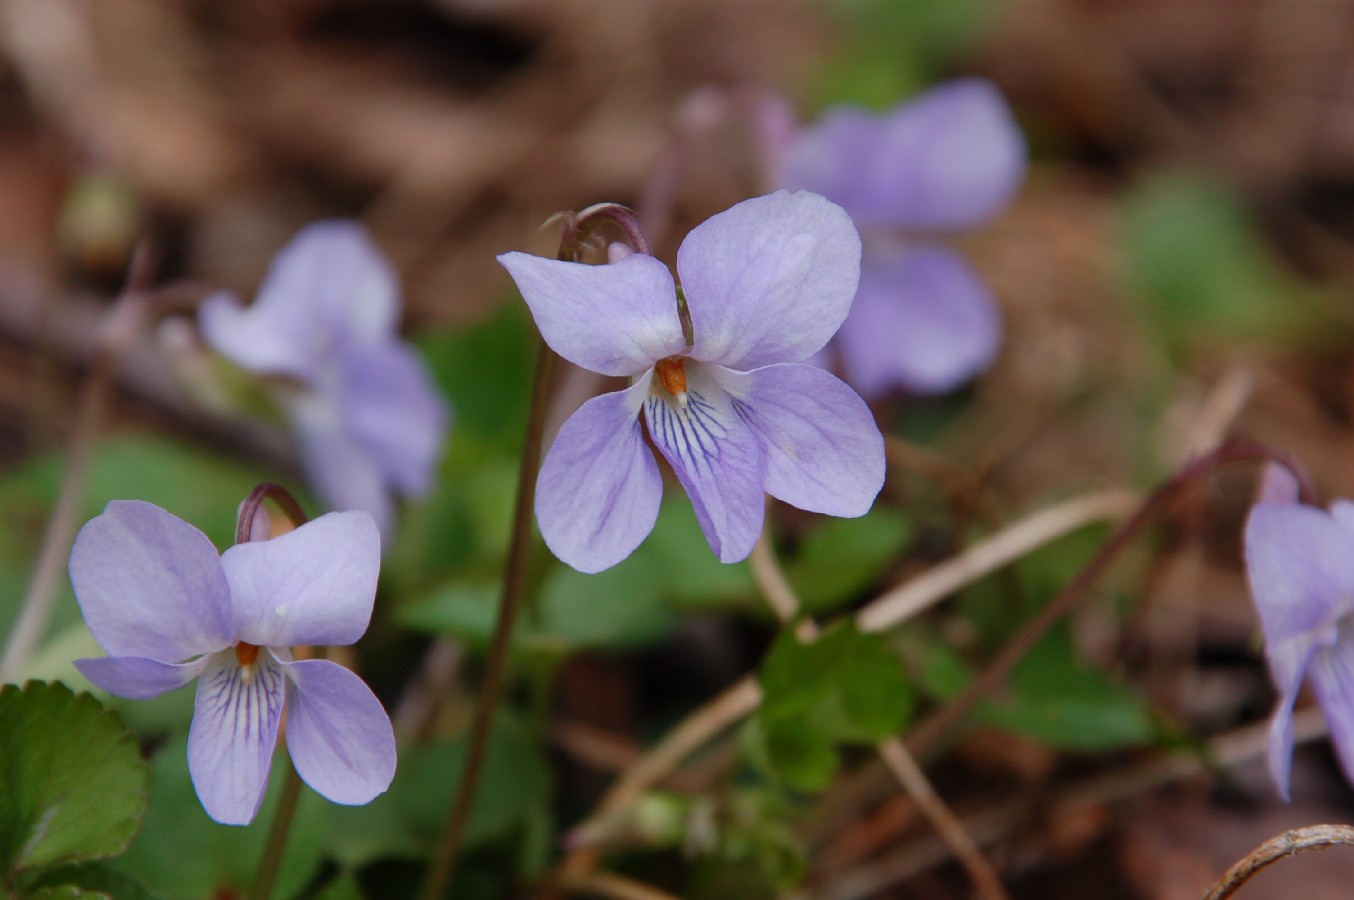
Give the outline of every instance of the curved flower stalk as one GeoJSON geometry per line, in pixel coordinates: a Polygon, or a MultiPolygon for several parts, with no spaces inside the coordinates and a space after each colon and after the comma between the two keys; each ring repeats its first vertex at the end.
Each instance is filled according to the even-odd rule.
{"type": "Polygon", "coordinates": [[[308,478],[322,499],[334,509],[361,509],[371,514],[388,540],[393,528],[392,490],[411,498],[427,493],[440,455],[449,416],[420,359],[397,335],[400,290],[394,271],[359,223],[344,221],[325,221],[307,226],[277,255],[253,305],[245,309],[228,291],[209,297],[200,308],[199,323],[204,339],[214,350],[250,372],[273,378],[274,391],[298,438],[300,457],[308,478]]]}
{"type": "Polygon", "coordinates": [[[1023,180],[1026,160],[1024,141],[1002,96],[992,84],[982,79],[966,79],[939,86],[879,116],[849,106],[830,109],[816,122],[796,132],[782,123],[789,115],[784,106],[764,99],[755,109],[780,187],[815,191],[844,207],[865,239],[859,291],[837,338],[847,381],[869,397],[897,387],[920,393],[941,393],[956,387],[991,365],[1000,344],[1001,320],[991,292],[973,267],[958,253],[934,239],[979,226],[1003,210],[1023,180]]]}
{"type": "Polygon", "coordinates": [[[641,411],[653,441],[691,498],[700,525],[715,554],[726,563],[746,558],[761,531],[766,492],[800,508],[840,517],[866,513],[884,482],[883,440],[864,402],[846,385],[820,368],[802,364],[829,340],[846,315],[857,285],[860,243],[850,219],[838,206],[813,193],[782,191],[735,205],[692,230],[678,250],[677,267],[693,333],[689,346],[683,335],[676,284],[665,264],[639,252],[599,267],[539,258],[516,252],[497,257],[515,280],[546,342],[562,356],[587,370],[632,379],[628,389],[592,398],[566,420],[542,465],[537,482],[536,513],[545,542],[560,559],[582,572],[598,572],[624,560],[652,530],[661,502],[662,477],[640,429],[641,411]]]}
{"type": "Polygon", "coordinates": [[[1297,484],[1284,468],[1273,464],[1267,469],[1258,500],[1249,514],[1245,529],[1245,553],[1249,581],[1264,633],[1266,659],[1279,697],[1271,723],[1268,751],[1269,770],[1281,795],[1288,800],[1293,742],[1293,708],[1304,678],[1309,675],[1326,718],[1336,754],[1348,780],[1354,783],[1354,615],[1354,502],[1337,499],[1328,510],[1299,503],[1297,484]]]}
{"type": "Polygon", "coordinates": [[[286,745],[300,777],[317,792],[339,804],[363,805],[387,789],[395,772],[396,754],[392,726],[379,701],[356,674],[328,660],[293,660],[292,645],[351,645],[365,632],[371,615],[379,568],[380,538],[371,516],[361,510],[328,514],[274,539],[234,545],[219,555],[204,533],[151,503],[114,500],[78,533],[69,562],[72,583],[88,628],[109,656],[75,661],[80,673],[113,696],[148,699],[199,679],[188,745],[188,761],[193,784],[207,814],[222,824],[248,825],[259,809],[285,713],[286,745]]]}

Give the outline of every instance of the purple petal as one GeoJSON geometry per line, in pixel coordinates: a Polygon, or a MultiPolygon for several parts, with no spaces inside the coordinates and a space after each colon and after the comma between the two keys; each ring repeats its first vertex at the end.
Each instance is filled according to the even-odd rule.
{"type": "Polygon", "coordinates": [[[715,370],[715,376],[740,405],[743,417],[758,435],[767,457],[766,492],[798,508],[838,516],[855,517],[867,513],[883,484],[885,472],[884,441],[869,409],[854,391],[831,374],[810,365],[791,364],[766,367],[749,373],[715,370]]]}
{"type": "Polygon", "coordinates": [[[385,477],[407,496],[418,496],[426,493],[431,484],[433,473],[441,454],[448,416],[446,406],[434,388],[422,362],[412,350],[397,341],[386,341],[367,349],[354,348],[343,357],[343,408],[347,411],[348,427],[385,477]]]}
{"type": "Polygon", "coordinates": [[[348,221],[325,221],[308,226],[277,254],[253,305],[245,310],[232,300],[214,298],[202,307],[199,324],[209,345],[243,367],[258,373],[285,374],[308,381],[316,377],[319,364],[342,346],[375,342],[394,334],[399,304],[399,283],[392,268],[360,224],[348,221]]]}
{"type": "Polygon", "coordinates": [[[497,257],[516,283],[545,341],[560,355],[583,368],[607,375],[634,375],[644,371],[656,361],[685,350],[673,278],[665,265],[653,257],[637,253],[610,264],[595,266],[545,259],[514,251],[497,257]]]}
{"type": "Polygon", "coordinates": [[[1291,505],[1299,502],[1299,486],[1297,480],[1285,465],[1269,461],[1263,468],[1255,502],[1277,505],[1291,505]]]}
{"type": "Polygon", "coordinates": [[[74,660],[75,668],[93,684],[112,695],[129,699],[149,699],[183,686],[193,680],[206,665],[209,658],[205,656],[188,663],[174,665],[139,657],[108,657],[74,660]]]}
{"type": "Polygon", "coordinates": [[[363,511],[332,512],[273,539],[234,545],[220,558],[233,596],[236,639],[267,647],[288,647],[296,645],[344,645],[354,643],[365,632],[371,615],[380,563],[380,538],[373,519],[363,511]]]}
{"type": "Polygon", "coordinates": [[[836,331],[848,312],[859,279],[860,238],[844,210],[816,194],[780,192],[744,201],[702,223],[690,232],[679,249],[677,266],[694,327],[693,358],[744,370],[771,364],[803,361],[819,350],[836,331]]]}
{"type": "Polygon", "coordinates": [[[1272,679],[1279,694],[1270,724],[1267,747],[1268,767],[1280,795],[1286,800],[1290,800],[1290,777],[1293,746],[1293,709],[1314,647],[1311,643],[1293,639],[1280,645],[1266,644],[1266,653],[1272,679]]]}
{"type": "Polygon", "coordinates": [[[839,334],[846,375],[851,384],[867,396],[875,396],[900,387],[919,393],[941,393],[954,389],[989,366],[997,354],[1001,330],[1000,316],[987,286],[962,257],[946,248],[894,249],[870,252],[863,260],[860,287],[850,313],[839,334]]]}
{"type": "Polygon", "coordinates": [[[1331,740],[1347,780],[1354,785],[1354,633],[1342,627],[1338,640],[1331,647],[1318,651],[1312,656],[1310,670],[1313,685],[1326,720],[1331,740]]]}
{"type": "Polygon", "coordinates": [[[543,462],[537,482],[535,508],[541,533],[547,545],[563,562],[585,573],[597,573],[625,559],[649,535],[657,518],[662,494],[662,480],[651,451],[645,445],[639,423],[639,411],[650,389],[651,375],[646,374],[627,390],[600,395],[587,401],[564,423],[543,462]]]}
{"type": "Polygon", "coordinates": [[[854,110],[827,117],[820,125],[806,129],[787,161],[783,178],[786,185],[817,190],[842,203],[862,228],[885,226],[921,230],[956,230],[976,226],[994,215],[1010,201],[1024,176],[1026,154],[1023,138],[1001,93],[986,80],[968,79],[945,84],[921,95],[876,121],[854,110]]]}
{"type": "Polygon", "coordinates": [[[233,648],[213,655],[199,681],[188,744],[189,769],[196,792],[208,815],[221,824],[242,825],[252,822],[262,800],[275,747],[285,695],[285,676],[280,664],[265,650],[260,652],[256,662],[247,669],[239,666],[233,648]]]}
{"type": "Polygon", "coordinates": [[[396,767],[396,747],[391,723],[382,705],[358,676],[340,665],[322,659],[285,664],[288,680],[288,717],[285,731],[288,750],[299,775],[311,788],[335,803],[350,805],[365,804],[390,787],[396,767]]]}
{"type": "Polygon", "coordinates": [[[687,401],[684,407],[660,391],[651,392],[645,407],[651,436],[691,498],[698,522],[713,551],[723,563],[737,562],[747,557],[760,534],[764,513],[764,486],[768,462],[760,440],[747,423],[747,414],[701,363],[686,363],[687,401]]]}
{"type": "Polygon", "coordinates": [[[229,589],[215,548],[202,532],[155,505],[139,501],[111,501],[103,513],[85,524],[75,539],[69,563],[71,581],[86,622],[99,645],[113,657],[141,657],[165,663],[177,663],[200,654],[218,650],[232,641],[229,589]]]}
{"type": "Polygon", "coordinates": [[[1327,512],[1313,507],[1298,505],[1279,506],[1262,504],[1253,507],[1246,523],[1244,547],[1251,590],[1268,642],[1277,644],[1296,638],[1318,641],[1328,640],[1337,620],[1349,611],[1350,598],[1354,596],[1354,549],[1348,534],[1327,512]]]}
{"type": "Polygon", "coordinates": [[[298,440],[301,462],[309,482],[330,508],[337,510],[363,510],[372,516],[383,536],[389,537],[393,529],[394,509],[386,479],[377,460],[347,425],[340,397],[326,393],[307,393],[292,397],[287,407],[298,440]]]}

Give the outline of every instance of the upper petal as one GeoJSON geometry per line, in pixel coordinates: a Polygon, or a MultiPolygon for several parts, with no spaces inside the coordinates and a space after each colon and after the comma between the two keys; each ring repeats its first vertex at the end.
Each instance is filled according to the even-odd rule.
{"type": "Polygon", "coordinates": [[[748,412],[714,378],[706,366],[690,362],[686,363],[687,401],[684,407],[657,392],[651,392],[645,407],[651,436],[691,498],[696,517],[711,548],[722,562],[736,562],[748,557],[760,533],[764,515],[764,486],[767,468],[766,451],[748,423],[748,412]]]}
{"type": "Polygon", "coordinates": [[[876,396],[890,389],[902,388],[921,393],[941,393],[959,386],[991,364],[1000,344],[1001,319],[988,287],[966,261],[955,252],[939,247],[908,249],[872,249],[863,257],[860,284],[854,304],[838,335],[847,379],[867,396],[876,396]]]}
{"type": "Polygon", "coordinates": [[[222,824],[243,825],[254,820],[266,787],[285,698],[284,676],[280,664],[265,650],[247,670],[238,665],[233,649],[214,654],[200,678],[188,743],[189,769],[195,789],[208,815],[222,824]]]}
{"type": "Polygon", "coordinates": [[[97,642],[113,657],[142,657],[164,663],[177,663],[194,656],[222,648],[232,640],[230,593],[217,551],[201,531],[153,504],[140,501],[112,501],[80,530],[72,548],[69,565],[71,581],[86,622],[97,642]]]}
{"type": "Polygon", "coordinates": [[[343,403],[348,427],[386,477],[404,494],[414,496],[426,494],[441,453],[448,420],[447,406],[435,389],[421,359],[404,344],[391,340],[361,349],[355,348],[343,357],[343,403]]]}
{"type": "Polygon", "coordinates": [[[231,298],[211,298],[201,309],[199,320],[205,338],[214,349],[251,371],[284,374],[308,380],[315,377],[324,360],[346,345],[368,343],[386,338],[394,333],[400,300],[399,284],[393,269],[359,223],[350,221],[324,221],[307,226],[275,257],[253,305],[244,310],[231,298]]]}
{"type": "Polygon", "coordinates": [[[594,573],[609,568],[627,557],[652,530],[661,504],[662,480],[652,453],[644,443],[639,423],[639,410],[650,390],[651,375],[646,375],[625,391],[604,394],[587,401],[565,422],[545,457],[537,482],[535,509],[543,539],[558,558],[581,572],[594,573]]]}
{"type": "Polygon", "coordinates": [[[664,264],[649,255],[633,254],[610,264],[597,266],[546,259],[512,251],[497,257],[516,283],[546,343],[560,355],[583,368],[607,375],[633,375],[641,372],[660,359],[685,349],[672,275],[664,264]]]}
{"type": "Polygon", "coordinates": [[[1276,505],[1295,504],[1299,502],[1300,494],[1298,482],[1292,472],[1284,465],[1272,461],[1265,464],[1257,489],[1256,502],[1276,505]]]}
{"type": "Polygon", "coordinates": [[[193,680],[206,665],[209,657],[205,656],[191,662],[175,665],[139,657],[106,657],[75,660],[74,665],[83,676],[96,686],[112,695],[129,699],[148,699],[183,686],[193,680]]]}
{"type": "Polygon", "coordinates": [[[308,480],[321,499],[333,510],[361,510],[371,514],[383,536],[390,537],[394,524],[394,507],[386,477],[377,458],[348,426],[338,389],[301,394],[290,399],[287,409],[298,440],[301,462],[308,480]]]}
{"type": "Polygon", "coordinates": [[[770,364],[802,361],[817,351],[832,337],[847,314],[859,280],[861,243],[852,221],[839,206],[814,193],[779,191],[773,194],[744,201],[702,223],[690,232],[679,248],[677,266],[695,331],[692,357],[737,369],[750,369],[770,364]]]}
{"type": "Polygon", "coordinates": [[[326,660],[310,660],[283,664],[288,678],[287,722],[285,729],[287,747],[299,775],[313,789],[333,802],[347,805],[366,804],[389,787],[396,769],[396,747],[391,722],[380,702],[358,676],[342,666],[326,660]]]}
{"type": "Polygon", "coordinates": [[[1257,504],[1252,508],[1246,524],[1244,546],[1251,591],[1268,641],[1275,644],[1296,638],[1324,642],[1332,640],[1335,623],[1348,612],[1354,588],[1354,540],[1327,512],[1310,506],[1257,504]]]}
{"type": "Polygon", "coordinates": [[[824,118],[820,124],[806,129],[786,160],[783,176],[787,185],[821,191],[844,205],[861,228],[888,226],[922,230],[951,230],[972,227],[991,217],[1007,204],[1023,180],[1026,160],[1025,142],[1002,95],[991,83],[981,79],[964,79],[933,88],[875,120],[855,111],[824,118]]]}
{"type": "Polygon", "coordinates": [[[767,457],[766,492],[798,508],[838,516],[856,517],[868,512],[885,479],[884,440],[868,407],[852,389],[831,374],[811,365],[789,364],[762,368],[748,373],[715,370],[715,376],[737,402],[745,420],[759,436],[767,457]]]}
{"type": "Polygon", "coordinates": [[[356,642],[366,630],[372,610],[380,564],[380,538],[373,519],[362,511],[328,513],[296,529],[269,540],[236,544],[220,558],[232,591],[237,639],[261,646],[288,647],[295,645],[344,645],[356,642]]]}

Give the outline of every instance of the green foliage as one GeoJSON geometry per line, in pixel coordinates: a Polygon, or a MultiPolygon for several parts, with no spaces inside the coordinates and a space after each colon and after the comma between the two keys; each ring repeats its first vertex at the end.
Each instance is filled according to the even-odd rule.
{"type": "MultiPolygon", "coordinates": [[[[1147,705],[1125,687],[1078,659],[1068,628],[1057,628],[1034,645],[1013,671],[1002,697],[979,706],[975,718],[986,724],[1018,733],[1053,747],[1081,751],[1110,750],[1143,745],[1157,740],[1163,735],[1147,705]]],[[[971,668],[951,649],[939,642],[928,646],[921,669],[924,688],[940,700],[950,699],[960,693],[974,677],[971,668]]]]}
{"type": "Polygon", "coordinates": [[[127,848],[140,823],[147,805],[147,771],[136,744],[116,715],[103,709],[89,694],[76,695],[65,685],[29,682],[22,689],[9,684],[0,689],[0,854],[5,882],[13,883],[15,876],[28,870],[111,857],[127,848]]]}
{"type": "MultiPolygon", "coordinates": [[[[326,816],[332,835],[329,851],[344,865],[357,866],[381,857],[420,857],[428,852],[445,822],[447,805],[459,785],[467,748],[464,738],[453,741],[411,747],[402,751],[396,776],[389,791],[364,807],[330,807],[326,816]]],[[[539,744],[528,730],[501,712],[494,721],[480,782],[465,831],[465,844],[471,846],[503,837],[542,809],[549,795],[550,773],[539,744]]]]}
{"type": "Polygon", "coordinates": [[[1130,284],[1147,304],[1152,323],[1174,345],[1188,338],[1207,337],[1215,341],[1242,338],[1271,338],[1277,333],[1292,332],[1303,322],[1302,304],[1294,302],[1311,293],[1276,263],[1238,197],[1222,184],[1202,176],[1176,173],[1157,177],[1128,194],[1122,206],[1122,223],[1130,284]]]}
{"type": "Polygon", "coordinates": [[[849,601],[877,580],[891,562],[896,559],[912,535],[911,521],[897,511],[878,505],[867,514],[855,519],[827,519],[808,534],[798,552],[785,566],[787,577],[796,590],[804,611],[815,615],[830,611],[849,601]]]}
{"type": "Polygon", "coordinates": [[[753,753],[762,757],[773,772],[792,787],[812,792],[827,787],[838,765],[837,744],[872,744],[901,730],[911,710],[912,694],[900,662],[879,635],[860,633],[851,622],[841,622],[826,631],[814,642],[802,643],[789,630],[779,637],[768,654],[760,674],[764,700],[752,724],[753,753]]]}
{"type": "MultiPolygon", "coordinates": [[[[109,864],[112,869],[141,880],[149,890],[168,898],[197,898],[217,896],[225,889],[241,896],[254,879],[288,763],[281,754],[275,756],[265,798],[254,823],[249,827],[225,826],[211,820],[203,810],[191,783],[187,762],[186,736],[178,736],[163,745],[151,760],[150,803],[141,831],[125,854],[109,864]]],[[[275,897],[292,896],[314,877],[321,862],[330,815],[336,807],[307,789],[303,789],[275,887],[275,897]]]]}
{"type": "Polygon", "coordinates": [[[111,898],[115,900],[154,900],[154,895],[136,880],[112,870],[100,863],[86,863],[45,870],[25,886],[22,894],[27,898],[88,897],[111,898]]]}
{"type": "Polygon", "coordinates": [[[849,0],[827,0],[822,4],[840,22],[844,33],[837,52],[821,69],[814,85],[815,105],[847,102],[883,110],[939,81],[953,69],[954,62],[981,39],[988,23],[993,0],[849,0]]]}

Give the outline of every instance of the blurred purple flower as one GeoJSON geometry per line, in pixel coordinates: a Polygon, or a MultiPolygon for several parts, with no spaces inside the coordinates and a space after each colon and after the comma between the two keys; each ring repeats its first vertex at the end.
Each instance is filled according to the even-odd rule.
{"type": "Polygon", "coordinates": [[[1000,316],[990,291],[974,269],[954,250],[923,238],[974,228],[1003,210],[1019,186],[1025,171],[1025,145],[1008,107],[996,88],[984,80],[966,79],[939,86],[879,117],[854,108],[833,108],[812,125],[795,133],[781,126],[785,111],[772,102],[763,103],[757,115],[769,135],[785,135],[768,140],[781,187],[815,191],[844,207],[864,236],[859,292],[837,339],[847,380],[869,397],[895,387],[928,394],[948,391],[985,369],[996,356],[1001,330],[1000,316]]]}
{"type": "Polygon", "coordinates": [[[449,414],[418,356],[397,336],[400,290],[394,271],[359,223],[329,220],[308,226],[277,255],[253,305],[245,309],[233,295],[224,292],[208,298],[200,308],[199,325],[210,347],[251,373],[274,377],[280,402],[297,435],[302,463],[315,490],[332,509],[365,509],[388,539],[394,522],[390,490],[412,497],[427,493],[441,452],[449,414]]]}
{"type": "Polygon", "coordinates": [[[380,559],[379,534],[369,514],[359,511],[330,513],[277,538],[235,545],[220,555],[202,532],[149,502],[115,501],[80,530],[70,557],[70,577],[87,625],[108,657],[76,660],[78,670],[95,685],[116,696],[144,700],[183,686],[200,675],[188,745],[189,768],[195,788],[207,814],[222,824],[243,825],[254,819],[262,799],[284,712],[287,748],[299,774],[313,789],[338,804],[365,804],[387,789],[394,775],[396,756],[392,726],[379,701],[355,673],[324,659],[293,661],[292,645],[344,645],[354,643],[366,630],[372,610],[380,559]]]}
{"type": "Polygon", "coordinates": [[[799,364],[825,345],[845,316],[856,288],[861,244],[851,221],[839,207],[812,193],[783,191],[737,204],[692,230],[678,250],[677,267],[694,331],[694,345],[686,346],[679,317],[677,288],[666,265],[649,255],[633,254],[607,265],[591,266],[508,253],[498,258],[516,282],[544,338],[555,351],[586,370],[633,379],[628,389],[591,398],[566,421],[544,460],[537,482],[536,511],[543,538],[558,558],[582,572],[600,572],[627,557],[652,530],[660,506],[663,479],[638,423],[643,409],[652,439],[690,496],[704,534],[720,560],[731,563],[747,557],[762,528],[765,492],[803,509],[841,516],[859,516],[868,511],[884,477],[883,440],[864,402],[840,380],[813,366],[799,364]]]}
{"type": "Polygon", "coordinates": [[[1279,696],[1271,724],[1268,751],[1269,768],[1280,794],[1288,800],[1293,742],[1292,711],[1305,675],[1310,675],[1339,760],[1347,778],[1354,784],[1354,622],[1349,614],[1354,613],[1354,503],[1337,499],[1328,511],[1299,503],[1296,483],[1282,466],[1269,466],[1257,502],[1251,510],[1245,528],[1245,554],[1251,590],[1263,628],[1267,663],[1279,696]]]}

